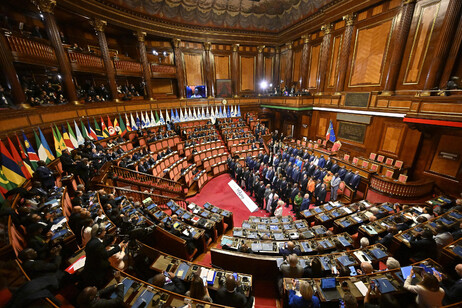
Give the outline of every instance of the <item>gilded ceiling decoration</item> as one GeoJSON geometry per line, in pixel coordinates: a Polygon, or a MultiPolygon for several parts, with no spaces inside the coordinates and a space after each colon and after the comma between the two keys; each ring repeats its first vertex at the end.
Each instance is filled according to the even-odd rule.
{"type": "Polygon", "coordinates": [[[316,12],[334,0],[262,0],[258,1],[246,0],[109,0],[120,6],[159,18],[175,22],[202,26],[252,30],[277,32],[316,12]]]}

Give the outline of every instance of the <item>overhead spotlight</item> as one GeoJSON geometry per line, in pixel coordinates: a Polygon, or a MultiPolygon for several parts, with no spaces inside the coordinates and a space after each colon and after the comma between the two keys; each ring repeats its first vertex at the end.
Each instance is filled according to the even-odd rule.
{"type": "Polygon", "coordinates": [[[57,77],[60,81],[62,78],[63,77],[59,74],[58,73],[57,77]]]}
{"type": "Polygon", "coordinates": [[[260,87],[263,91],[264,90],[268,88],[268,84],[267,81],[264,80],[260,82],[260,87]]]}
{"type": "Polygon", "coordinates": [[[39,17],[42,19],[44,19],[44,15],[41,13],[40,12],[39,17]]]}
{"type": "Polygon", "coordinates": [[[168,56],[168,52],[164,51],[163,53],[164,57],[167,57],[168,56]]]}
{"type": "Polygon", "coordinates": [[[152,54],[155,56],[158,56],[158,52],[156,50],[152,50],[152,54]]]}

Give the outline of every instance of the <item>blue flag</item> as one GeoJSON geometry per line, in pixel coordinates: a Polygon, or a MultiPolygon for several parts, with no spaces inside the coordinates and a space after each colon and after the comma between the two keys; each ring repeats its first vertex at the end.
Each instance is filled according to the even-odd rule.
{"type": "Polygon", "coordinates": [[[326,140],[331,140],[329,141],[334,142],[336,141],[335,132],[334,134],[333,124],[331,120],[330,122],[329,127],[326,134],[326,140]]]}

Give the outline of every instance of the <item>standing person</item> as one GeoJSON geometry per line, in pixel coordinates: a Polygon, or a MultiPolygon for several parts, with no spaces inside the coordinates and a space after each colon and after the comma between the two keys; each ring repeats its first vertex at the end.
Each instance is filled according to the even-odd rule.
{"type": "Polygon", "coordinates": [[[49,189],[53,188],[55,185],[55,179],[52,171],[47,167],[45,162],[41,160],[36,164],[38,164],[38,168],[36,170],[34,175],[36,175],[44,188],[48,190],[49,189]]]}
{"type": "Polygon", "coordinates": [[[294,200],[293,210],[295,214],[299,215],[301,205],[303,200],[302,193],[299,191],[297,195],[294,200]]]}
{"type": "Polygon", "coordinates": [[[332,177],[331,184],[331,196],[330,200],[332,201],[336,201],[337,200],[339,185],[340,187],[341,180],[337,173],[332,177]]]}
{"type": "Polygon", "coordinates": [[[325,202],[326,195],[327,193],[325,184],[321,184],[321,187],[316,197],[316,206],[319,206],[325,202]]]}

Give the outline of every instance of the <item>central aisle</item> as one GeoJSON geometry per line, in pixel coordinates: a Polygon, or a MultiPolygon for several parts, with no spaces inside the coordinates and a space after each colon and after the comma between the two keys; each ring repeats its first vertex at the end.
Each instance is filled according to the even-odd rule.
{"type": "MultiPolygon", "coordinates": [[[[213,179],[202,188],[201,192],[193,197],[186,199],[186,201],[195,203],[200,206],[208,202],[218,207],[233,212],[234,227],[240,227],[243,221],[247,219],[251,216],[268,217],[269,215],[266,211],[261,210],[251,213],[230,187],[228,183],[232,178],[230,174],[226,173],[213,179]]],[[[255,307],[260,308],[279,307],[279,303],[277,299],[276,281],[254,281],[253,286],[255,301],[255,307]]],[[[199,257],[194,261],[200,264],[211,266],[210,253],[209,251],[199,257]]],[[[290,208],[283,208],[283,215],[291,215],[290,208]]],[[[212,245],[212,247],[219,247],[220,238],[217,243],[212,245]]],[[[256,200],[252,196],[252,200],[256,200]]],[[[228,234],[232,234],[230,231],[228,234]]]]}

